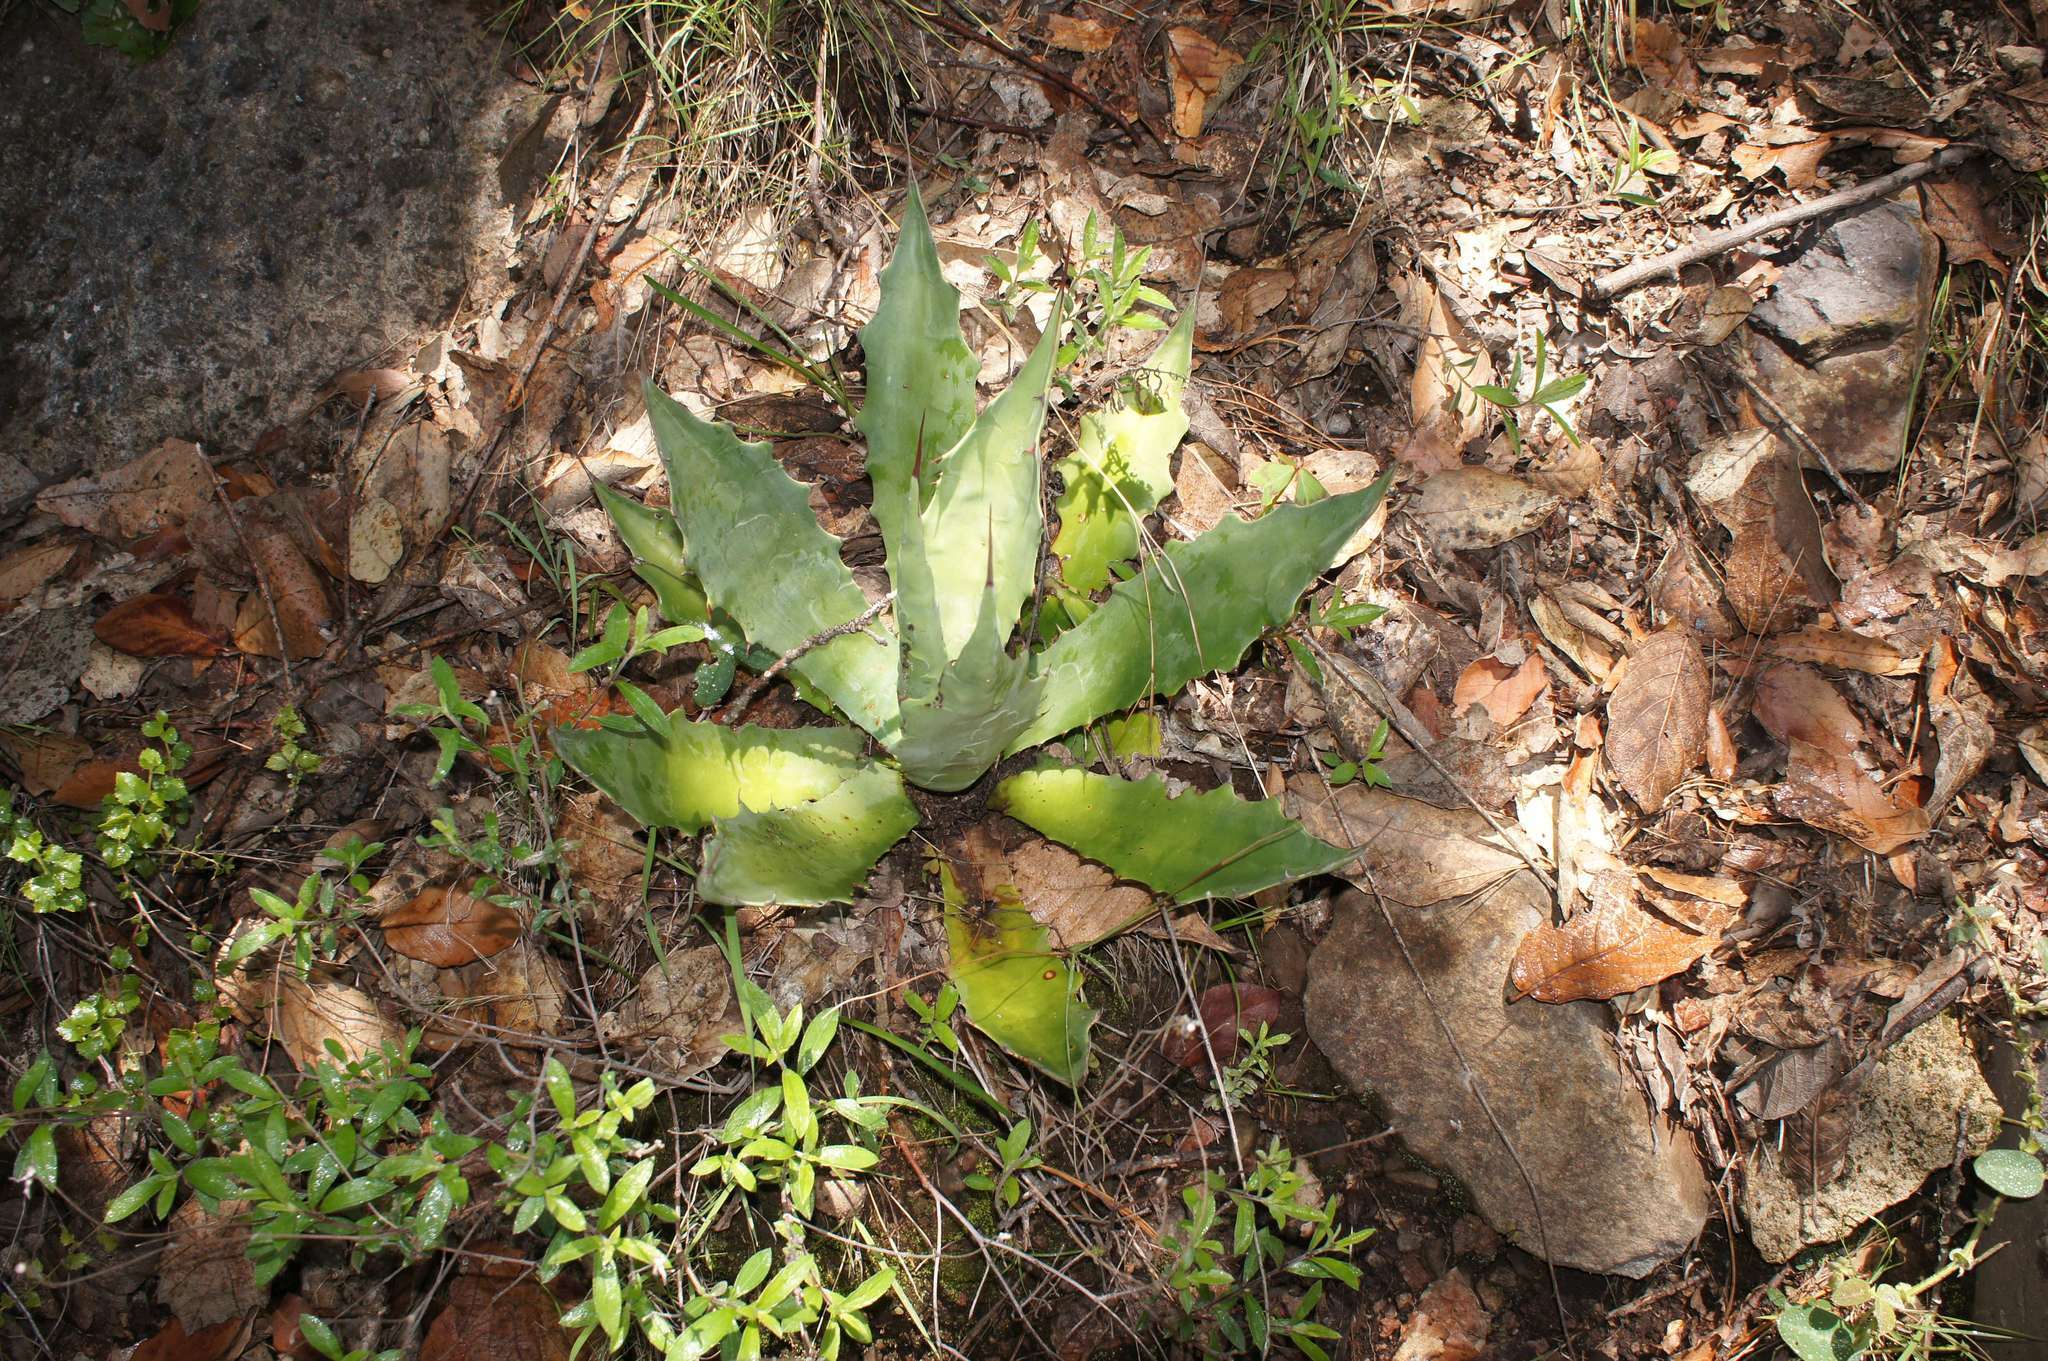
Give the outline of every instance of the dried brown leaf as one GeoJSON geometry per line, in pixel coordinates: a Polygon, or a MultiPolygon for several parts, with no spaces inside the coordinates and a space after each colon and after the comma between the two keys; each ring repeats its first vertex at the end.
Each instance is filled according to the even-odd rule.
{"type": "Polygon", "coordinates": [[[1709,708],[1705,756],[1710,774],[1716,779],[1725,783],[1733,779],[1737,771],[1738,755],[1725,719],[1718,708],[1709,708]]]}
{"type": "Polygon", "coordinates": [[[1018,902],[1047,930],[1054,945],[1064,949],[1083,949],[1133,926],[1154,913],[1157,901],[1148,889],[1119,881],[1111,871],[1043,838],[1018,832],[1005,819],[990,819],[969,829],[961,841],[963,885],[977,902],[1018,902]]]}
{"type": "Polygon", "coordinates": [[[78,553],[79,544],[56,541],[48,541],[21,548],[0,557],[0,611],[10,608],[17,602],[39,589],[69,566],[78,553]]]}
{"type": "Polygon", "coordinates": [[[262,591],[251,592],[237,621],[237,645],[252,655],[275,657],[280,655],[269,607],[273,603],[292,658],[314,658],[324,652],[335,615],[320,576],[286,533],[250,526],[249,547],[253,568],[268,588],[270,604],[265,602],[262,591]]]}
{"type": "Polygon", "coordinates": [[[1680,625],[1665,628],[1645,639],[1630,656],[1626,670],[1610,698],[1604,761],[1619,784],[1644,811],[1655,812],[1705,756],[1710,683],[1704,658],[1692,631],[1680,625]]]}
{"type": "Polygon", "coordinates": [[[1493,422],[1490,406],[1472,389],[1497,381],[1491,355],[1447,306],[1438,290],[1424,279],[1413,277],[1396,284],[1406,296],[1404,315],[1412,317],[1423,336],[1411,382],[1411,415],[1415,429],[1412,438],[1395,457],[1425,473],[1438,473],[1459,468],[1465,445],[1487,432],[1493,422]]]}
{"type": "Polygon", "coordinates": [[[566,994],[560,962],[539,947],[532,937],[522,936],[507,949],[488,959],[439,972],[443,996],[463,1004],[455,1009],[458,1031],[462,1021],[479,1021],[485,1024],[480,1034],[501,1036],[507,1033],[546,1036],[558,1032],[564,1013],[566,994]]]}
{"type": "Polygon", "coordinates": [[[560,1311],[546,1290],[531,1278],[509,1283],[480,1274],[458,1275],[447,1290],[447,1302],[431,1323],[419,1351],[419,1361],[568,1361],[574,1334],[560,1324],[560,1311]]]}
{"type": "Polygon", "coordinates": [[[210,1213],[196,1198],[188,1198],[173,1212],[167,1224],[169,1243],[158,1263],[156,1297],[190,1332],[201,1333],[225,1323],[243,1323],[268,1297],[268,1288],[255,1285],[253,1268],[245,1253],[252,1235],[245,1202],[223,1201],[210,1213]]]}
{"type": "Polygon", "coordinates": [[[1988,219],[1981,190],[1973,180],[1956,178],[1922,182],[1921,191],[1924,216],[1928,226],[1941,238],[1950,264],[1979,262],[2002,274],[2007,269],[2001,250],[2005,240],[1988,219]]]}
{"type": "Polygon", "coordinates": [[[1748,143],[1733,149],[1731,157],[1739,173],[1746,179],[1756,180],[1774,171],[1782,172],[1787,187],[1793,189],[1811,188],[1817,182],[1820,163],[1834,144],[1835,137],[1823,134],[1809,141],[1783,145],[1748,143]]]}
{"type": "Polygon", "coordinates": [[[119,603],[98,619],[94,626],[94,635],[109,647],[136,657],[220,657],[234,651],[225,641],[209,634],[199,626],[185,597],[162,593],[146,593],[119,603]]]}
{"type": "Polygon", "coordinates": [[[214,472],[195,443],[173,439],[122,467],[48,488],[37,495],[36,506],[64,523],[105,538],[124,542],[185,523],[198,509],[212,503],[214,472]]]}
{"type": "Polygon", "coordinates": [[[1069,15],[1055,14],[1047,17],[1045,39],[1049,46],[1086,55],[1106,50],[1115,40],[1115,31],[1098,19],[1069,15]]]}
{"type": "Polygon", "coordinates": [[[1568,659],[1595,680],[1604,683],[1610,678],[1617,661],[1617,653],[1605,640],[1580,624],[1565,607],[1548,595],[1532,597],[1529,602],[1530,615],[1545,638],[1568,659]]]}
{"type": "Polygon", "coordinates": [[[1545,1002],[1605,999],[1627,993],[1682,972],[1713,948],[1719,934],[1694,932],[1673,924],[1622,895],[1601,899],[1560,926],[1544,925],[1524,938],[1511,965],[1509,981],[1517,993],[1545,1002]]]}
{"type": "Polygon", "coordinates": [[[1178,25],[1167,30],[1168,65],[1172,97],[1174,130],[1183,140],[1200,136],[1208,104],[1225,92],[1225,84],[1244,59],[1237,53],[1225,48],[1194,29],[1178,25]]]}
{"type": "Polygon", "coordinates": [[[1507,727],[1519,720],[1549,686],[1549,679],[1540,657],[1529,651],[1519,665],[1510,665],[1493,656],[1482,657],[1470,663],[1458,677],[1453,694],[1454,715],[1461,713],[1475,703],[1483,707],[1496,726],[1507,727]]]}
{"type": "Polygon", "coordinates": [[[1493,547],[1535,529],[1561,503],[1558,497],[1519,479],[1482,467],[1451,467],[1428,477],[1402,508],[1425,543],[1448,550],[1473,550],[1493,547]]]}
{"type": "Polygon", "coordinates": [[[436,887],[423,891],[409,903],[382,919],[386,942],[396,953],[442,968],[453,968],[487,959],[505,950],[520,936],[520,920],[510,909],[454,888],[436,887]]]}
{"type": "Polygon", "coordinates": [[[1256,1035],[1261,1025],[1272,1026],[1279,1019],[1283,995],[1274,989],[1247,984],[1220,983],[1203,991],[1198,1000],[1198,1018],[1183,1018],[1162,1037],[1161,1052],[1172,1063],[1192,1070],[1207,1067],[1211,1050],[1217,1063],[1227,1065],[1237,1057],[1242,1037],[1256,1035]],[[1206,1030],[1208,1045],[1202,1041],[1206,1030]]]}

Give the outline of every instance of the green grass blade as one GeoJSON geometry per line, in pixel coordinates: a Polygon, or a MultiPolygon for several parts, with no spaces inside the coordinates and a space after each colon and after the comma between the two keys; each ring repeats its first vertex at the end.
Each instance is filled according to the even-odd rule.
{"type": "Polygon", "coordinates": [[[1357,852],[1322,842],[1285,815],[1277,801],[1247,802],[1227,788],[1170,797],[1160,776],[1136,782],[1078,769],[1045,769],[1015,774],[998,785],[991,804],[1074,851],[1183,904],[1211,898],[1234,899],[1314,874],[1327,872],[1355,857],[1357,852]]]}
{"type": "Polygon", "coordinates": [[[1009,746],[1014,753],[1133,704],[1150,693],[1172,694],[1197,676],[1234,667],[1257,638],[1291,616],[1300,597],[1379,504],[1389,480],[1384,478],[1373,486],[1306,505],[1281,505],[1251,523],[1230,516],[1196,541],[1171,543],[1136,577],[1117,586],[1103,604],[1041,654],[1039,671],[1047,683],[1044,704],[1036,722],[1009,746]]]}
{"type": "MultiPolygon", "coordinates": [[[[701,421],[649,382],[646,389],[649,414],[669,476],[674,513],[694,570],[712,603],[738,621],[748,641],[780,654],[861,615],[869,604],[839,555],[839,540],[821,528],[809,508],[806,489],[783,472],[764,443],[744,443],[727,427],[701,421]]],[[[791,667],[860,727],[887,744],[897,733],[896,650],[893,638],[877,642],[879,625],[808,650],[791,667]]]]}
{"type": "Polygon", "coordinates": [[[917,810],[904,793],[901,775],[887,766],[869,765],[814,802],[723,817],[706,843],[697,888],[707,901],[730,905],[807,905],[851,901],[874,864],[920,820],[917,810]]]}

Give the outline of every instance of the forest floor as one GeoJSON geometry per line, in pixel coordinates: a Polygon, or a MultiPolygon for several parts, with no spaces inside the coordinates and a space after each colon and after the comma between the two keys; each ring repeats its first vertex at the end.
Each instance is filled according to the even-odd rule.
{"type": "Polygon", "coordinates": [[[0,1196],[0,1331],[8,1356],[188,1361],[639,1354],[1370,1357],[2048,1356],[2047,1268],[2037,1067],[2048,1028],[2048,11],[1999,5],[1496,5],[1489,0],[831,5],[750,0],[384,7],[377,22],[128,0],[84,25],[165,49],[145,63],[88,45],[65,7],[0,3],[0,47],[49,97],[6,114],[0,284],[0,728],[7,1184],[0,1196]],[[993,810],[994,777],[939,800],[842,905],[713,907],[699,837],[644,829],[555,754],[551,733],[660,710],[786,732],[826,722],[768,652],[699,626],[647,638],[663,607],[595,488],[661,509],[674,499],[644,384],[769,446],[874,602],[890,588],[861,432],[862,348],[916,185],[986,402],[1065,317],[1045,434],[1048,589],[1024,612],[1038,646],[1103,600],[1058,539],[1084,413],[1120,393],[1192,312],[1188,423],[1120,576],[1205,533],[1390,481],[1382,506],[1244,657],[1051,748],[1061,761],[1274,804],[1356,860],[1235,900],[1153,894],[993,810]],[[1015,1019],[972,995],[954,924],[1020,901],[1043,932],[1030,957],[1078,977],[1092,1065],[1055,1075],[1013,1059],[1015,1019]]]}

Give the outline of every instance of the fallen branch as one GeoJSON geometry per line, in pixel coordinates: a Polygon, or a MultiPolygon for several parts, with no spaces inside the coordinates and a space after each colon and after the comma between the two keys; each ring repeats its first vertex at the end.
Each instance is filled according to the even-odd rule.
{"type": "Polygon", "coordinates": [[[1953,167],[1978,154],[1976,146],[1957,145],[1946,148],[1925,161],[1906,166],[1888,175],[1768,214],[1700,238],[1687,245],[1601,275],[1586,285],[1585,296],[1591,300],[1607,300],[1657,278],[1676,275],[1686,266],[1701,262],[1763,235],[1889,195],[1906,186],[1953,167]]]}

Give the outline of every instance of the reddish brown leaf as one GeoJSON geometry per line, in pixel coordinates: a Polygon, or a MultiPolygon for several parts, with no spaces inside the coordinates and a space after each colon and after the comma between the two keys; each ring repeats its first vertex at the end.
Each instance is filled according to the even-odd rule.
{"type": "Polygon", "coordinates": [[[1706,760],[1709,771],[1715,779],[1725,783],[1733,779],[1737,770],[1738,756],[1729,729],[1719,709],[1709,709],[1706,745],[1706,760]]]}
{"type": "Polygon", "coordinates": [[[555,1303],[538,1283],[530,1279],[509,1283],[479,1275],[461,1275],[450,1284],[447,1303],[430,1326],[419,1353],[420,1361],[567,1361],[573,1334],[561,1325],[555,1303]]]}
{"type": "Polygon", "coordinates": [[[1921,187],[1925,221],[1944,243],[1950,263],[1980,262],[2002,274],[2006,267],[2000,252],[2006,243],[1987,217],[1981,189],[1970,179],[1947,179],[1923,183],[1921,187]]]}
{"type": "Polygon", "coordinates": [[[1217,1063],[1228,1064],[1236,1058],[1242,1036],[1255,1035],[1262,1023],[1270,1027],[1279,1018],[1282,993],[1260,986],[1223,984],[1210,987],[1199,996],[1199,1023],[1185,1021],[1169,1030],[1162,1041],[1162,1054],[1172,1063],[1192,1069],[1208,1064],[1208,1049],[1213,1048],[1217,1063]],[[1205,1029],[1210,1043],[1204,1047],[1202,1035],[1205,1029]]]}
{"type": "Polygon", "coordinates": [[[1519,720],[1549,685],[1547,673],[1539,656],[1529,651],[1519,665],[1510,665],[1493,656],[1479,658],[1467,666],[1457,680],[1453,695],[1454,713],[1461,713],[1475,703],[1484,708],[1497,726],[1507,727],[1519,720]]]}
{"type": "Polygon", "coordinates": [[[44,585],[68,566],[76,555],[79,546],[74,543],[46,541],[0,556],[0,609],[7,608],[44,585]]]}
{"type": "Polygon", "coordinates": [[[189,1335],[182,1322],[174,1315],[163,1330],[134,1349],[130,1361],[226,1361],[239,1355],[248,1338],[251,1321],[241,1318],[233,1318],[189,1335]]]}
{"type": "Polygon", "coordinates": [[[1635,802],[1646,811],[1655,811],[1705,755],[1710,681],[1698,643],[1689,629],[1679,624],[1654,633],[1635,648],[1608,704],[1608,733],[1603,752],[1607,768],[1635,802]]]}
{"type": "Polygon", "coordinates": [[[1688,968],[1715,946],[1719,933],[1703,934],[1681,928],[1648,911],[1625,896],[1611,896],[1595,903],[1560,926],[1544,925],[1524,938],[1511,965],[1510,983],[1517,993],[1548,1003],[1611,998],[1666,979],[1688,968]]]}
{"type": "Polygon", "coordinates": [[[1193,139],[1201,133],[1208,102],[1223,90],[1224,83],[1243,59],[1238,53],[1222,47],[1195,29],[1175,26],[1167,31],[1168,63],[1171,85],[1174,130],[1183,139],[1193,139]]]}
{"type": "Polygon", "coordinates": [[[142,27],[153,32],[169,32],[173,21],[173,9],[172,0],[123,0],[124,6],[142,27]]]}
{"type": "Polygon", "coordinates": [[[113,794],[117,775],[123,771],[140,772],[132,757],[125,760],[104,760],[90,761],[78,767],[56,787],[52,794],[53,801],[74,808],[97,809],[108,795],[113,794]]]}
{"type": "Polygon", "coordinates": [[[519,937],[520,921],[509,909],[455,889],[439,887],[428,889],[382,921],[387,944],[397,953],[442,968],[452,968],[490,958],[509,947],[519,937]]]}
{"type": "Polygon", "coordinates": [[[1798,664],[1771,667],[1758,680],[1753,712],[1760,723],[1779,741],[1805,743],[1839,755],[1853,752],[1866,736],[1864,724],[1831,683],[1814,670],[1798,664]]]}
{"type": "Polygon", "coordinates": [[[94,624],[94,635],[108,646],[131,655],[147,657],[187,656],[194,657],[220,657],[234,650],[222,640],[207,633],[196,622],[190,605],[184,597],[163,593],[148,593],[131,598],[113,607],[94,624]]]}
{"type": "Polygon", "coordinates": [[[24,730],[0,730],[0,749],[6,752],[18,770],[21,789],[32,795],[50,793],[62,787],[92,756],[92,747],[81,739],[67,734],[24,730]]]}
{"type": "Polygon", "coordinates": [[[1927,832],[1931,824],[1927,811],[1911,800],[1905,785],[1889,793],[1858,761],[1853,751],[1838,751],[1794,738],[1790,741],[1786,780],[1773,796],[1778,812],[1818,828],[1844,836],[1876,854],[1887,855],[1927,832]]]}

